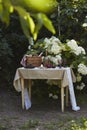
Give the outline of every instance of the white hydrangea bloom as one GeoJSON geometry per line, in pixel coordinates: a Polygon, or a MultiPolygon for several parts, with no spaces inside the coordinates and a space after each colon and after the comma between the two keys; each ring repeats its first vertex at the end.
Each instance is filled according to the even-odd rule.
{"type": "Polygon", "coordinates": [[[52,98],[54,99],[58,99],[58,96],[57,95],[53,95],[52,98]]]}
{"type": "Polygon", "coordinates": [[[76,88],[79,90],[82,90],[85,86],[86,85],[82,82],[79,86],[78,84],[76,88]]]}
{"type": "Polygon", "coordinates": [[[82,77],[79,73],[76,78],[76,81],[79,82],[81,81],[82,77]]]}
{"type": "Polygon", "coordinates": [[[51,57],[50,60],[52,62],[56,65],[58,65],[58,61],[57,57],[51,57]]]}
{"type": "Polygon", "coordinates": [[[50,40],[47,38],[44,39],[45,44],[45,48],[46,48],[50,45],[48,44],[51,44],[50,40]]]}
{"type": "Polygon", "coordinates": [[[49,93],[49,97],[52,97],[54,95],[51,93],[49,93]]]}
{"type": "Polygon", "coordinates": [[[49,98],[58,99],[58,95],[55,94],[54,96],[52,93],[49,93],[49,98]]]}
{"type": "Polygon", "coordinates": [[[84,89],[85,85],[82,81],[81,85],[84,89]]]}
{"type": "Polygon", "coordinates": [[[61,43],[61,41],[57,38],[53,36],[50,38],[45,38],[44,40],[45,44],[45,48],[47,48],[48,53],[52,54],[52,53],[56,55],[57,54],[62,51],[60,50],[62,49],[60,45],[61,43]]]}
{"type": "Polygon", "coordinates": [[[77,42],[73,39],[68,42],[67,41],[67,45],[73,50],[77,50],[75,49],[78,48],[77,42]]]}
{"type": "Polygon", "coordinates": [[[51,47],[51,48],[50,52],[56,55],[57,54],[61,52],[61,47],[55,42],[54,42],[51,47]]]}
{"type": "Polygon", "coordinates": [[[83,54],[85,55],[86,53],[84,49],[85,48],[83,48],[80,46],[78,46],[78,47],[74,52],[76,55],[83,54]]]}
{"type": "Polygon", "coordinates": [[[58,61],[62,60],[61,54],[57,55],[56,54],[56,58],[58,59],[58,61]]]}
{"type": "Polygon", "coordinates": [[[60,44],[61,42],[59,39],[54,36],[53,35],[50,39],[50,42],[53,42],[51,43],[55,42],[60,44]]]}
{"type": "Polygon", "coordinates": [[[85,56],[86,53],[84,49],[84,48],[81,47],[81,46],[77,46],[79,47],[74,50],[73,49],[73,53],[77,55],[82,54],[84,54],[85,56]]]}
{"type": "Polygon", "coordinates": [[[46,56],[46,59],[50,61],[54,64],[57,65],[62,62],[62,58],[60,54],[58,55],[54,56],[56,57],[50,55],[46,56]]]}
{"type": "Polygon", "coordinates": [[[87,27],[87,23],[83,23],[82,27],[83,25],[83,27],[87,27]]]}
{"type": "Polygon", "coordinates": [[[71,51],[74,53],[74,54],[78,56],[80,53],[81,55],[81,51],[78,47],[77,49],[71,51]]]}
{"type": "Polygon", "coordinates": [[[80,46],[78,47],[81,53],[85,55],[86,53],[84,48],[80,46]]]}
{"type": "Polygon", "coordinates": [[[80,86],[78,85],[77,84],[76,89],[80,90],[80,86]]]}
{"type": "Polygon", "coordinates": [[[83,75],[87,75],[87,67],[83,64],[79,64],[78,67],[78,72],[82,74],[83,75]]]}
{"type": "Polygon", "coordinates": [[[28,48],[29,51],[31,49],[31,45],[29,45],[28,48]]]}
{"type": "Polygon", "coordinates": [[[76,41],[72,39],[72,41],[71,39],[68,43],[67,41],[67,46],[69,46],[71,50],[71,52],[78,56],[78,55],[82,54],[86,54],[85,49],[84,51],[84,47],[83,49],[82,47],[77,45],[76,41]]]}

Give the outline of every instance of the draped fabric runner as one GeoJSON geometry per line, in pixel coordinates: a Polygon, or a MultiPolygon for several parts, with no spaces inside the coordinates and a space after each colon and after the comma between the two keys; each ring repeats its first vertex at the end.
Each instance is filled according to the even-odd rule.
{"type": "Polygon", "coordinates": [[[24,88],[24,97],[26,110],[27,110],[31,107],[31,103],[28,93],[27,88],[24,88]]]}
{"type": "MultiPolygon", "coordinates": [[[[70,100],[71,100],[72,110],[77,111],[81,109],[79,108],[81,107],[77,106],[76,101],[74,90],[73,82],[77,81],[76,80],[75,76],[73,72],[70,68],[71,67],[66,67],[65,69],[64,67],[58,68],[60,67],[54,68],[39,68],[27,69],[23,67],[19,68],[16,71],[16,73],[14,79],[13,84],[16,90],[19,92],[21,91],[21,83],[20,81],[21,77],[25,79],[49,79],[53,80],[51,79],[61,80],[62,82],[62,87],[69,86],[70,100]]],[[[28,93],[26,85],[25,87],[24,95],[25,99],[25,105],[26,109],[29,109],[31,107],[31,103],[28,93]]]]}
{"type": "Polygon", "coordinates": [[[69,83],[69,89],[70,97],[72,108],[72,110],[77,111],[81,109],[79,108],[81,107],[77,106],[76,101],[74,90],[73,83],[72,84],[72,79],[71,72],[69,67],[67,67],[66,70],[67,70],[67,74],[69,83]]]}

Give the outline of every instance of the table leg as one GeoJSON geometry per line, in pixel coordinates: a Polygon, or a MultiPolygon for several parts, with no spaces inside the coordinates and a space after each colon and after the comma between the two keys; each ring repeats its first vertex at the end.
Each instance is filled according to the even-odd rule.
{"type": "Polygon", "coordinates": [[[64,87],[62,87],[62,82],[61,85],[61,109],[63,113],[64,111],[64,87]]]}
{"type": "Polygon", "coordinates": [[[29,96],[31,100],[31,84],[32,82],[30,78],[29,81],[29,96]]]}
{"type": "Polygon", "coordinates": [[[22,96],[22,107],[24,110],[24,80],[25,79],[21,78],[21,82],[22,94],[21,92],[22,96]]]}

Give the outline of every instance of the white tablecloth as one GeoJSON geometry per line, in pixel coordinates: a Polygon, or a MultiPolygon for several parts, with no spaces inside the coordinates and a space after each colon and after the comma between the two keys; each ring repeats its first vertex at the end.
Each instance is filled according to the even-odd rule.
{"type": "Polygon", "coordinates": [[[69,86],[70,99],[71,101],[72,109],[76,111],[80,109],[81,108],[77,106],[76,101],[75,95],[74,93],[74,89],[73,82],[77,81],[76,80],[75,76],[73,72],[69,67],[65,68],[64,67],[58,68],[59,67],[53,68],[41,68],[41,67],[39,68],[29,69],[22,67],[20,69],[19,67],[16,71],[15,77],[13,83],[14,86],[17,91],[21,91],[21,85],[20,80],[21,78],[28,79],[52,79],[61,80],[62,82],[62,87],[69,86]]]}

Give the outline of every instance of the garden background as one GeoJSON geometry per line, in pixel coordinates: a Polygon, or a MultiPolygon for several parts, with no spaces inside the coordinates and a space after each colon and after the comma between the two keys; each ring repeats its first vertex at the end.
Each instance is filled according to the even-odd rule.
{"type": "MultiPolygon", "coordinates": [[[[46,13],[46,14],[52,22],[53,25],[55,29],[56,33],[54,35],[51,31],[47,30],[50,29],[45,26],[41,26],[41,27],[38,34],[36,42],[40,39],[49,38],[53,35],[61,40],[61,42],[65,43],[67,39],[68,40],[72,40],[72,39],[76,40],[79,44],[79,46],[82,46],[85,50],[87,53],[87,47],[86,43],[87,37],[87,6],[86,8],[87,3],[85,0],[77,1],[72,0],[70,3],[70,1],[60,0],[59,2],[58,0],[58,4],[55,10],[49,14],[46,13]]],[[[6,84],[10,89],[13,88],[13,81],[16,69],[20,66],[21,66],[20,62],[24,54],[27,52],[29,44],[29,38],[24,35],[23,27],[22,29],[21,26],[20,21],[19,17],[20,18],[16,10],[8,16],[7,13],[2,15],[0,25],[1,23],[0,32],[0,71],[0,75],[1,79],[0,80],[0,84],[6,84]],[[9,19],[6,19],[4,21],[4,16],[9,19]],[[10,72],[9,70],[10,67],[10,72]],[[5,22],[2,22],[3,21],[5,22]],[[11,24],[8,24],[9,23],[11,24]]],[[[34,37],[32,36],[34,35],[30,34],[31,37],[34,37]]],[[[86,83],[86,78],[84,82],[86,83]]],[[[87,88],[85,87],[83,91],[87,88]]],[[[5,2],[6,4],[6,1],[5,2]]]]}
{"type": "MultiPolygon", "coordinates": [[[[8,20],[2,17],[2,12],[1,10],[0,12],[0,19],[1,17],[0,26],[1,24],[0,29],[0,77],[1,91],[4,90],[6,95],[6,91],[10,91],[12,97],[12,93],[17,95],[17,94],[14,89],[13,85],[13,81],[15,73],[17,68],[21,66],[20,62],[23,56],[26,52],[28,48],[29,44],[29,40],[24,33],[23,28],[24,27],[21,27],[19,16],[17,12],[18,11],[15,11],[9,15],[8,15],[10,22],[5,22],[8,21],[8,20]]],[[[49,28],[42,26],[41,27],[38,33],[38,34],[37,38],[35,42],[39,40],[40,39],[48,37],[49,38],[54,35],[55,36],[60,39],[63,43],[66,42],[67,39],[74,39],[80,43],[79,45],[86,49],[85,50],[87,53],[87,1],[85,0],[70,0],[72,1],[66,0],[58,0],[58,8],[56,8],[56,10],[50,13],[46,14],[52,22],[56,32],[55,34],[52,33],[53,31],[48,30],[49,28]]],[[[36,96],[41,99],[42,97],[47,96],[48,92],[47,93],[48,87],[43,87],[48,84],[46,84],[42,81],[36,81],[36,87],[33,92],[33,95],[36,96]],[[37,86],[41,86],[42,84],[42,87],[41,88],[37,86]]],[[[78,97],[81,97],[77,100],[84,102],[83,99],[87,93],[87,77],[84,77],[83,80],[84,81],[86,86],[81,90],[75,90],[77,99],[78,97]]],[[[4,2],[3,3],[2,0],[0,1],[0,5],[5,2],[5,3],[11,0],[4,0],[4,2]]],[[[7,14],[3,15],[3,16],[7,16],[7,14]]],[[[33,38],[32,34],[31,35],[33,38]]],[[[18,97],[20,96],[19,94],[18,97]]]]}

